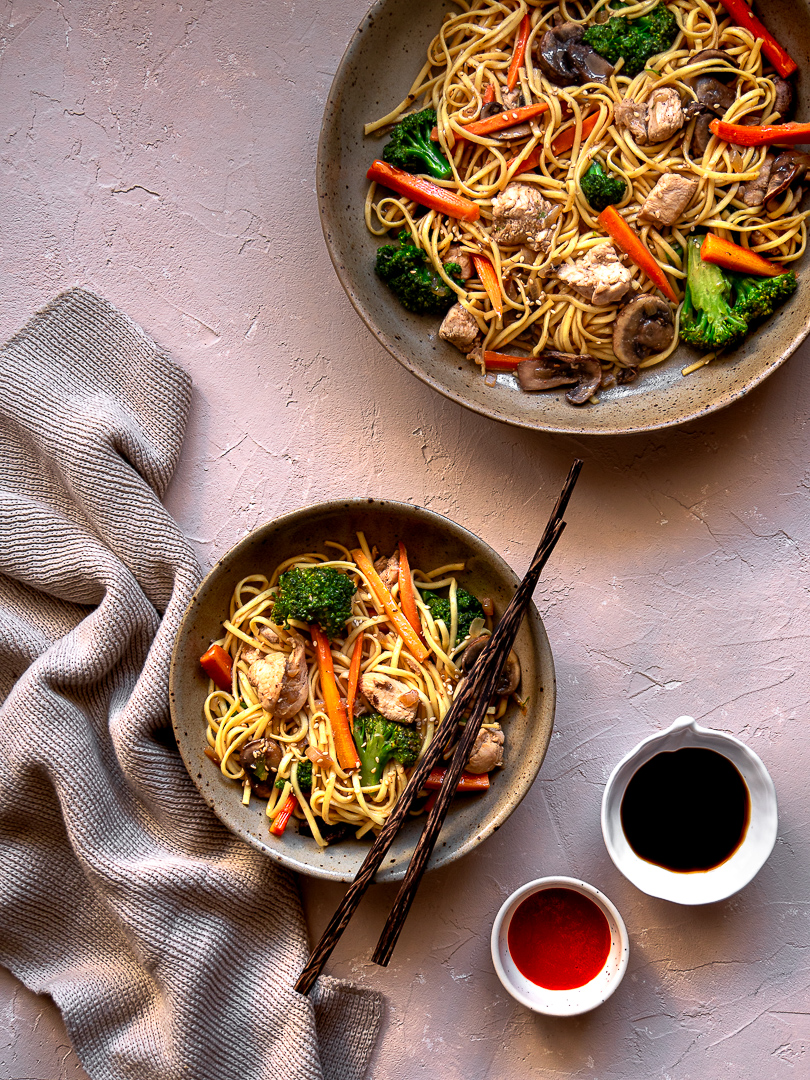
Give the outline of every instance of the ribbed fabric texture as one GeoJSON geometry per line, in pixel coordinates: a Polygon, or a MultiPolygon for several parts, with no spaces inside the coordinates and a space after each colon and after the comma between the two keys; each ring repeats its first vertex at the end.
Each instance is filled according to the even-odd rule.
{"type": "Polygon", "coordinates": [[[323,977],[309,1000],[291,988],[308,955],[306,931],[294,877],[226,831],[203,804],[168,736],[168,664],[177,627],[200,576],[191,548],[159,501],[178,461],[190,397],[190,380],[135,324],[98,297],[77,288],[57,298],[2,350],[0,361],[0,769],[0,960],[31,990],[54,997],[83,1066],[93,1080],[362,1080],[380,1027],[380,995],[323,977]]]}

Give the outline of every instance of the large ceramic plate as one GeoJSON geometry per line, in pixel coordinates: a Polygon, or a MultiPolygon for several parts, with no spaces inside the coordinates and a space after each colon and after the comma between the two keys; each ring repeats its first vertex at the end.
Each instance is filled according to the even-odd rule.
{"type": "MultiPolygon", "coordinates": [[[[487,387],[477,370],[453,347],[438,338],[438,321],[412,315],[399,305],[373,272],[373,260],[378,241],[366,230],[363,215],[367,168],[382,146],[381,140],[363,135],[364,124],[385,114],[406,95],[424,61],[425,51],[447,10],[458,10],[444,0],[377,0],[353,36],[336,74],[326,106],[318,153],[317,181],[321,219],[328,249],[340,281],[358,313],[383,346],[407,369],[438,392],[479,413],[513,425],[554,432],[584,434],[619,434],[658,429],[692,420],[730,404],[750,391],[786,360],[810,330],[810,279],[802,274],[799,290],[786,307],[730,357],[683,378],[680,370],[697,358],[695,352],[681,348],[661,366],[650,369],[634,384],[601,392],[599,406],[572,407],[560,392],[526,394],[519,391],[513,375],[499,375],[496,387],[487,387]]],[[[804,71],[810,66],[810,12],[807,0],[772,0],[760,6],[760,16],[804,71]]],[[[798,79],[798,118],[808,117],[806,83],[798,79]]]]}
{"type": "MultiPolygon", "coordinates": [[[[465,560],[468,570],[458,579],[476,595],[492,597],[497,612],[503,613],[519,581],[505,562],[478,537],[438,514],[408,504],[368,499],[327,503],[297,511],[252,531],[211,570],[193,597],[179,630],[171,662],[170,691],[172,721],[181,755],[204,800],[231,831],[288,867],[312,876],[350,882],[358,870],[370,844],[352,839],[320,851],[314,841],[289,828],[281,839],[270,835],[263,800],[253,799],[248,807],[241,804],[241,787],[223,777],[218,767],[204,755],[206,744],[203,705],[209,687],[198,661],[212,640],[218,640],[235,583],[252,572],[270,573],[283,560],[298,553],[323,549],[324,538],[352,545],[359,529],[383,552],[391,552],[399,539],[405,540],[412,565],[427,568],[465,560]]],[[[488,793],[455,799],[428,866],[442,866],[467,853],[502,824],[526,794],[538,772],[550,740],[555,706],[555,676],[550,646],[539,615],[532,605],[514,644],[522,666],[521,695],[529,699],[525,711],[512,704],[502,722],[506,738],[504,767],[496,771],[488,793]]],[[[377,880],[399,880],[405,871],[425,818],[412,821],[400,834],[377,875],[377,880]]]]}

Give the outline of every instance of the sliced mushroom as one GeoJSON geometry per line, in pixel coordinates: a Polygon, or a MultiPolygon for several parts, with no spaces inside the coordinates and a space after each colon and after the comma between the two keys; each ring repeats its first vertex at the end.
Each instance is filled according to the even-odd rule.
{"type": "Polygon", "coordinates": [[[710,129],[711,122],[714,118],[712,113],[707,110],[702,110],[697,117],[691,138],[689,151],[690,155],[693,159],[701,159],[707,150],[709,142],[713,134],[710,129]]]}
{"type": "Polygon", "coordinates": [[[567,42],[560,34],[561,27],[545,31],[536,48],[535,55],[539,66],[542,72],[550,81],[564,85],[569,85],[577,81],[576,74],[568,54],[567,42]]]}
{"type": "Polygon", "coordinates": [[[618,312],[614,326],[613,341],[613,350],[618,360],[630,366],[635,366],[646,357],[664,350],[672,343],[675,333],[674,317],[671,306],[662,299],[648,294],[635,296],[618,312]]]}
{"type": "Polygon", "coordinates": [[[361,676],[359,683],[360,691],[372,707],[387,719],[401,723],[415,723],[419,700],[411,704],[411,688],[406,684],[387,675],[377,672],[370,672],[361,676]]]}
{"type": "Polygon", "coordinates": [[[592,48],[579,42],[569,43],[567,50],[570,63],[579,78],[581,84],[594,82],[606,85],[614,70],[613,65],[592,48]]]}
{"type": "Polygon", "coordinates": [[[625,385],[633,382],[638,377],[639,371],[638,367],[628,367],[626,368],[622,368],[617,374],[616,379],[617,385],[625,385]]]}
{"type": "Polygon", "coordinates": [[[776,92],[775,96],[775,100],[772,107],[773,111],[779,113],[782,120],[786,119],[790,113],[794,98],[793,85],[787,80],[777,75],[771,77],[776,92]]]}
{"type": "Polygon", "coordinates": [[[774,160],[764,198],[766,202],[782,193],[795,181],[804,177],[810,167],[810,154],[792,148],[784,151],[774,160]]]}
{"type": "MultiPolygon", "coordinates": [[[[502,695],[513,693],[519,684],[521,675],[520,663],[514,651],[510,651],[495,690],[495,694],[502,695]]],[[[460,665],[465,674],[471,671],[485,645],[491,639],[486,634],[471,640],[462,654],[460,665]]]]}
{"type": "Polygon", "coordinates": [[[575,383],[575,387],[566,393],[566,399],[572,404],[584,404],[596,393],[601,383],[602,370],[600,362],[594,357],[587,354],[570,354],[547,350],[535,358],[528,358],[517,365],[516,373],[522,389],[528,391],[538,391],[575,383]]]}
{"type": "Polygon", "coordinates": [[[744,203],[750,207],[761,205],[765,200],[765,194],[767,190],[776,156],[768,152],[757,176],[743,185],[742,196],[744,203]]]}
{"type": "Polygon", "coordinates": [[[717,115],[722,117],[735,101],[736,97],[734,90],[710,75],[698,75],[694,82],[694,88],[697,99],[703,106],[717,115]]]}
{"type": "Polygon", "coordinates": [[[484,728],[478,732],[472,750],[465,767],[466,771],[478,775],[489,772],[503,763],[504,732],[500,729],[484,728]]]}
{"type": "Polygon", "coordinates": [[[277,771],[283,756],[281,748],[276,740],[261,738],[249,741],[241,748],[239,759],[252,789],[259,797],[268,798],[272,795],[275,778],[273,774],[277,771]]]}
{"type": "Polygon", "coordinates": [[[689,58],[687,62],[690,65],[707,61],[718,61],[719,63],[708,69],[703,69],[701,75],[708,71],[716,73],[719,77],[736,78],[736,74],[739,70],[739,66],[733,58],[723,50],[715,49],[705,49],[689,58]],[[729,67],[735,70],[729,72],[729,67]]]}

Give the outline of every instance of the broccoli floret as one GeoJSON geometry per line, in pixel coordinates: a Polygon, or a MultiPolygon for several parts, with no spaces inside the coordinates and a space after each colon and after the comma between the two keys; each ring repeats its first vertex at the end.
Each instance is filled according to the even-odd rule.
{"type": "Polygon", "coordinates": [[[720,267],[702,260],[700,253],[703,237],[694,235],[687,242],[687,279],[680,321],[680,337],[688,345],[707,351],[734,348],[744,337],[748,328],[747,322],[731,308],[731,280],[720,267]]]}
{"type": "MultiPolygon", "coordinates": [[[[311,790],[312,786],[312,763],[308,761],[304,762],[299,761],[297,764],[297,778],[299,787],[303,793],[311,790]]],[[[280,777],[276,779],[274,787],[282,789],[288,781],[280,777]]]]}
{"type": "MultiPolygon", "coordinates": [[[[457,593],[458,622],[457,637],[457,642],[463,641],[469,634],[471,624],[475,618],[484,618],[485,613],[479,600],[472,594],[462,588],[458,588],[457,593]]],[[[443,620],[449,631],[451,621],[451,608],[449,599],[440,597],[431,591],[424,594],[425,603],[435,620],[443,620]]]]}
{"type": "Polygon", "coordinates": [[[772,278],[767,278],[732,274],[734,299],[733,312],[744,320],[749,326],[767,318],[793,294],[798,284],[795,273],[790,271],[772,278]]]}
{"type": "Polygon", "coordinates": [[[665,51],[670,47],[678,32],[678,26],[674,15],[662,2],[647,14],[635,19],[615,15],[605,23],[593,25],[584,32],[582,41],[615,65],[621,57],[625,62],[621,74],[633,77],[641,71],[649,58],[665,51]]]}
{"type": "Polygon", "coordinates": [[[601,212],[609,205],[619,203],[626,193],[626,184],[624,180],[605,171],[602,165],[598,160],[594,160],[589,168],[582,176],[580,182],[581,189],[590,206],[596,211],[601,212]]]}
{"type": "Polygon", "coordinates": [[[431,139],[431,131],[435,126],[437,121],[435,109],[427,108],[420,112],[411,114],[403,118],[394,128],[390,140],[383,149],[382,156],[386,162],[407,172],[427,174],[438,179],[445,179],[450,176],[452,171],[449,163],[437,146],[431,139]]]}
{"type": "Polygon", "coordinates": [[[360,781],[362,786],[371,786],[379,783],[384,767],[390,759],[396,758],[405,768],[415,764],[421,747],[422,738],[416,729],[387,719],[377,712],[356,717],[354,724],[354,736],[357,752],[361,762],[360,781]]]}
{"type": "Polygon", "coordinates": [[[308,623],[317,623],[329,636],[337,636],[342,632],[351,614],[351,601],[356,589],[350,578],[333,567],[296,567],[280,575],[279,589],[272,612],[273,621],[278,625],[286,624],[292,619],[308,623]]]}
{"type": "MultiPolygon", "coordinates": [[[[383,245],[377,251],[375,268],[377,273],[407,309],[419,314],[443,314],[456,300],[456,293],[448,287],[431,265],[424,251],[414,245],[411,235],[404,231],[399,238],[399,245],[383,245]]],[[[463,284],[460,265],[451,262],[444,265],[446,274],[462,288],[463,284]]]]}

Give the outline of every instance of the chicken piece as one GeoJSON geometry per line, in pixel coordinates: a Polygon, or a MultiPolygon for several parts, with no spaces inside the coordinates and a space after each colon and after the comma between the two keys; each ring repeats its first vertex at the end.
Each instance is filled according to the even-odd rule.
{"type": "Polygon", "coordinates": [[[644,103],[639,103],[628,97],[621,100],[614,108],[614,119],[620,130],[627,130],[639,146],[647,145],[648,139],[648,106],[644,103]]]}
{"type": "Polygon", "coordinates": [[[382,581],[389,590],[398,582],[399,572],[399,552],[397,549],[388,559],[384,556],[377,559],[373,564],[380,576],[382,581]]]}
{"type": "Polygon", "coordinates": [[[277,644],[281,641],[278,635],[270,626],[264,626],[259,631],[259,636],[264,640],[271,644],[277,644]]]}
{"type": "Polygon", "coordinates": [[[549,225],[543,225],[554,206],[544,198],[533,184],[522,182],[512,182],[494,198],[492,206],[493,215],[492,236],[500,243],[510,245],[525,245],[534,251],[547,250],[551,245],[556,229],[556,220],[549,225]]]}
{"type": "Polygon", "coordinates": [[[674,88],[668,87],[662,87],[653,91],[648,102],[647,135],[650,143],[658,143],[668,139],[684,126],[685,119],[680,96],[674,88]]]}
{"type": "Polygon", "coordinates": [[[671,173],[662,175],[642,205],[640,217],[658,224],[669,226],[677,221],[692,199],[698,187],[698,180],[671,173]]]}
{"type": "Polygon", "coordinates": [[[444,257],[444,263],[453,262],[460,267],[462,279],[466,281],[475,276],[475,271],[472,260],[471,253],[465,250],[459,244],[451,244],[444,257]]]}
{"type": "Polygon", "coordinates": [[[448,311],[439,329],[439,336],[463,352],[467,351],[472,348],[479,336],[479,328],[475,318],[462,304],[457,302],[448,311]]]}
{"type": "Polygon", "coordinates": [[[403,697],[408,703],[413,695],[413,691],[404,683],[379,672],[370,672],[362,675],[359,681],[359,687],[362,694],[373,708],[389,720],[407,724],[415,723],[418,706],[418,699],[411,704],[403,704],[403,697]]]}
{"type": "Polygon", "coordinates": [[[307,699],[309,687],[308,669],[303,641],[299,638],[294,641],[292,651],[286,660],[283,683],[274,712],[274,718],[283,721],[295,716],[303,706],[307,699]]]}
{"type": "Polygon", "coordinates": [[[286,667],[286,657],[283,653],[275,652],[264,654],[254,648],[242,652],[242,658],[250,665],[247,672],[248,680],[255,690],[263,708],[272,715],[281,694],[286,667]]]}
{"type": "Polygon", "coordinates": [[[467,773],[480,774],[491,772],[495,767],[502,766],[503,760],[504,732],[499,729],[484,728],[478,732],[471,754],[465,767],[467,773]]]}
{"type": "Polygon", "coordinates": [[[615,249],[610,241],[605,241],[589,249],[583,257],[570,264],[562,264],[557,271],[557,276],[592,304],[597,305],[604,305],[617,302],[625,295],[631,286],[632,274],[621,262],[615,249]]]}

